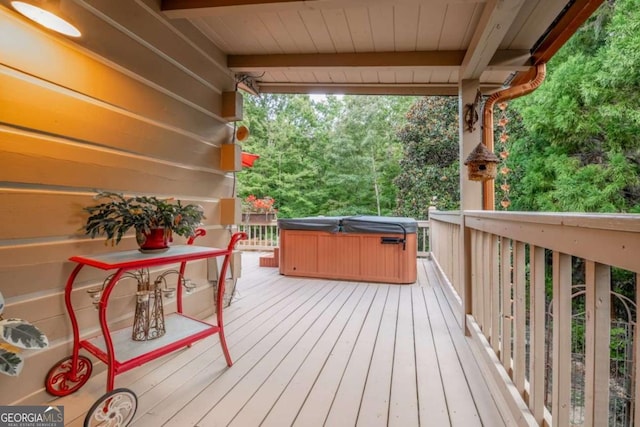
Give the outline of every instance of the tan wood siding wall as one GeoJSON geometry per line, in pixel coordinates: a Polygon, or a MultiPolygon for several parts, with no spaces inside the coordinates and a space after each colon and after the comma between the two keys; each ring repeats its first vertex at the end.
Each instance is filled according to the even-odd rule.
{"type": "MultiPolygon", "coordinates": [[[[227,245],[228,232],[220,225],[218,199],[232,197],[233,176],[219,171],[219,145],[231,136],[230,126],[220,117],[221,92],[233,90],[234,82],[220,53],[205,48],[194,29],[182,21],[176,29],[148,1],[112,2],[88,0],[67,3],[84,34],[77,43],[42,31],[19,17],[1,1],[0,8],[0,159],[0,288],[8,302],[4,316],[28,319],[43,330],[52,342],[49,350],[26,352],[25,368],[19,378],[0,375],[0,404],[39,403],[47,399],[43,381],[51,365],[71,353],[71,329],[64,304],[63,289],[74,264],[67,261],[70,256],[115,250],[100,239],[90,240],[80,231],[86,218],[81,208],[91,204],[95,189],[178,198],[205,207],[207,235],[196,243],[213,246],[227,245]]],[[[97,314],[85,291],[102,283],[106,273],[88,268],[83,270],[72,293],[83,335],[98,332],[97,314]]],[[[198,284],[198,290],[185,301],[186,312],[202,317],[213,313],[213,289],[207,281],[207,262],[201,261],[188,266],[188,277],[198,284]]],[[[109,317],[115,325],[129,325],[132,319],[134,283],[121,282],[109,304],[109,317]]],[[[135,237],[127,235],[117,249],[134,249],[135,237]]],[[[175,300],[167,302],[167,310],[175,311],[175,300]]]]}

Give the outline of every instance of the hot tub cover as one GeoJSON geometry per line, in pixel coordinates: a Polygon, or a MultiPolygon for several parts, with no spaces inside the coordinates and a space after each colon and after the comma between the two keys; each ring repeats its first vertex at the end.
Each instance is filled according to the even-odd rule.
{"type": "Polygon", "coordinates": [[[335,233],[341,231],[341,222],[344,217],[307,217],[303,218],[278,219],[278,228],[286,230],[301,230],[322,231],[335,233]]]}
{"type": "Polygon", "coordinates": [[[415,233],[418,227],[416,219],[404,217],[363,216],[354,216],[352,217],[347,217],[342,220],[342,231],[346,233],[393,233],[397,234],[410,233],[415,233]]]}
{"type": "Polygon", "coordinates": [[[311,217],[284,219],[278,219],[278,228],[286,230],[298,230],[315,231],[355,233],[392,233],[396,234],[413,233],[417,232],[417,221],[411,218],[400,217],[366,216],[339,217],[311,217]]]}

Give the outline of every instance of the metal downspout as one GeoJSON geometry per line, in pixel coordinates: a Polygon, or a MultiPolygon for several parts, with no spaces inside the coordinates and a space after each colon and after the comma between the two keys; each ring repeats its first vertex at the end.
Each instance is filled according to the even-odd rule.
{"type": "MultiPolygon", "coordinates": [[[[483,110],[483,130],[482,140],[489,151],[494,152],[494,131],[493,108],[497,103],[517,98],[523,96],[532,92],[540,86],[545,79],[546,75],[546,63],[540,63],[535,68],[535,74],[530,81],[522,84],[504,89],[494,93],[486,100],[483,110]]],[[[495,202],[495,198],[494,179],[483,182],[483,210],[494,210],[495,202]]]]}

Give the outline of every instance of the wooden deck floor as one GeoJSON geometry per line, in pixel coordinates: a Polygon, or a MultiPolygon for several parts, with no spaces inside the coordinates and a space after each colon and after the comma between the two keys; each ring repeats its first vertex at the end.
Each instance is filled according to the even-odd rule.
{"type": "MultiPolygon", "coordinates": [[[[225,312],[227,338],[234,363],[233,368],[227,368],[216,336],[116,377],[116,387],[128,387],[137,394],[140,403],[132,426],[240,426],[402,426],[500,426],[505,424],[491,396],[468,345],[456,321],[428,260],[418,260],[418,282],[414,285],[391,285],[292,278],[278,275],[277,269],[258,267],[257,253],[243,255],[243,276],[238,282],[238,296],[225,312]]],[[[106,377],[104,373],[95,375],[81,390],[54,403],[64,405],[67,425],[80,426],[88,409],[104,391],[106,377]]]]}

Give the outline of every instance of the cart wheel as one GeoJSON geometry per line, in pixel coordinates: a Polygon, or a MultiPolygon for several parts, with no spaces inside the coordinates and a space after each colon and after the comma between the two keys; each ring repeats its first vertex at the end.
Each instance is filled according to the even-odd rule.
{"type": "Polygon", "coordinates": [[[105,394],[93,404],[84,421],[84,427],[102,426],[109,427],[124,427],[129,425],[133,418],[137,409],[137,398],[134,392],[126,388],[117,388],[105,394]]]}
{"type": "Polygon", "coordinates": [[[90,377],[92,372],[92,363],[87,357],[79,355],[78,359],[77,374],[75,379],[71,378],[70,375],[72,368],[72,356],[62,359],[51,368],[46,377],[45,386],[49,393],[56,396],[66,396],[76,391],[84,385],[90,377]]]}

